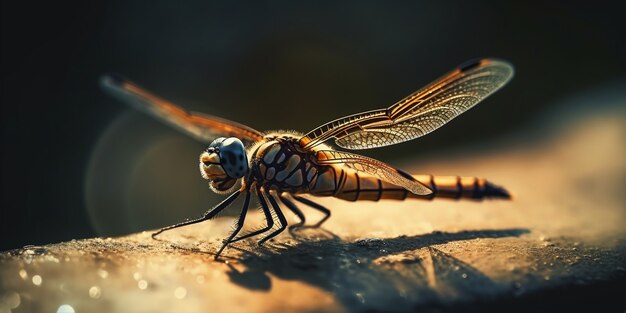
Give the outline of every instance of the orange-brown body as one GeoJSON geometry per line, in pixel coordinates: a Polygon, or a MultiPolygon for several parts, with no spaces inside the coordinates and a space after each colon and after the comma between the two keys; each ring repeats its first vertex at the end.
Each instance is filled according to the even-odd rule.
{"type": "Polygon", "coordinates": [[[317,157],[317,151],[324,149],[330,149],[326,146],[309,149],[303,148],[298,140],[299,136],[295,134],[280,133],[266,136],[264,141],[256,145],[249,151],[251,163],[251,175],[248,184],[255,183],[267,190],[297,194],[310,194],[314,196],[330,196],[349,201],[358,201],[365,200],[376,201],[386,199],[403,200],[407,198],[416,198],[429,200],[435,198],[454,198],[481,199],[487,197],[508,198],[506,191],[491,184],[484,179],[472,177],[421,175],[413,175],[413,177],[432,190],[430,195],[417,195],[402,187],[384,181],[376,177],[355,170],[343,165],[321,165],[317,157]]]}

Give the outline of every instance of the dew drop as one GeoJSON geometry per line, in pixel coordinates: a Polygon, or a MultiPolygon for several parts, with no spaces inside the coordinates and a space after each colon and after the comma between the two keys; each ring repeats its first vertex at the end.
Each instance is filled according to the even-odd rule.
{"type": "Polygon", "coordinates": [[[57,309],[57,313],[75,313],[75,311],[73,307],[67,304],[63,304],[57,309]]]}
{"type": "Polygon", "coordinates": [[[89,290],[89,294],[90,298],[97,299],[99,299],[101,296],[101,288],[97,286],[92,286],[89,290]]]}
{"type": "Polygon", "coordinates": [[[40,286],[42,283],[42,277],[39,275],[34,275],[32,278],[32,283],[37,286],[40,286]]]}
{"type": "Polygon", "coordinates": [[[105,270],[101,269],[100,268],[97,272],[99,276],[103,279],[106,279],[108,276],[108,272],[105,270]]]}
{"type": "Polygon", "coordinates": [[[141,277],[141,273],[137,272],[136,271],[133,275],[133,278],[136,280],[140,280],[142,276],[141,277]]]}
{"type": "Polygon", "coordinates": [[[465,273],[464,273],[461,275],[463,279],[465,279],[469,276],[465,273]]]}
{"type": "Polygon", "coordinates": [[[26,280],[28,278],[28,274],[26,270],[22,269],[18,271],[18,273],[20,277],[24,280],[26,280]]]}
{"type": "Polygon", "coordinates": [[[196,282],[200,284],[203,284],[205,282],[205,278],[204,275],[197,275],[196,278],[196,282]]]}
{"type": "Polygon", "coordinates": [[[145,290],[148,286],[148,282],[145,280],[139,280],[138,283],[138,288],[142,290],[145,290]]]}
{"type": "Polygon", "coordinates": [[[178,299],[182,299],[186,297],[187,292],[186,288],[182,287],[177,287],[174,292],[174,296],[178,299]]]}
{"type": "Polygon", "coordinates": [[[4,308],[8,307],[10,309],[14,309],[18,307],[21,303],[21,299],[20,295],[16,292],[10,292],[2,296],[0,299],[0,308],[4,307],[4,308]]]}

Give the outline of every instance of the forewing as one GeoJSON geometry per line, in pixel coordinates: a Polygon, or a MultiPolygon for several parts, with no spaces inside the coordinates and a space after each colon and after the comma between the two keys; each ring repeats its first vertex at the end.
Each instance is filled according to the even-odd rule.
{"type": "Polygon", "coordinates": [[[187,111],[184,109],[147,91],[135,84],[125,79],[114,76],[105,76],[101,78],[101,83],[104,89],[122,101],[193,137],[198,140],[207,143],[211,142],[218,137],[236,137],[245,142],[255,142],[263,138],[262,133],[244,125],[225,119],[205,114],[187,111]]]}
{"type": "Polygon", "coordinates": [[[316,156],[320,165],[341,164],[360,172],[366,173],[387,182],[404,188],[418,195],[427,195],[433,193],[429,188],[421,183],[411,175],[403,171],[385,163],[365,156],[347,152],[331,150],[318,150],[316,156]]]}
{"type": "Polygon", "coordinates": [[[321,126],[305,135],[300,141],[307,147],[311,148],[331,138],[335,138],[336,145],[350,149],[365,149],[386,146],[414,139],[429,133],[443,125],[470,108],[500,88],[510,80],[513,75],[513,68],[508,62],[492,59],[484,59],[476,61],[469,62],[386,109],[371,111],[348,116],[331,122],[321,126]]]}

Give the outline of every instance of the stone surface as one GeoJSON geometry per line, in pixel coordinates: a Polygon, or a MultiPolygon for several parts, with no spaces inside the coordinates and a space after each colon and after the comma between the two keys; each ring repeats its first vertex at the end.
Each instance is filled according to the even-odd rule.
{"type": "MultiPolygon", "coordinates": [[[[303,229],[281,235],[265,247],[258,248],[253,241],[239,243],[226,250],[224,262],[215,262],[212,255],[232,226],[232,217],[225,217],[165,233],[162,241],[152,240],[147,232],[116,238],[87,239],[3,252],[0,257],[0,312],[269,312],[288,311],[311,312],[414,311],[479,310],[501,308],[510,311],[530,309],[555,310],[590,308],[624,311],[626,243],[624,184],[626,180],[625,141],[626,125],[622,109],[570,121],[568,126],[547,136],[512,138],[518,145],[486,149],[479,153],[448,153],[453,157],[420,159],[420,168],[413,166],[413,172],[483,176],[510,189],[514,195],[513,201],[423,201],[350,203],[332,199],[320,199],[320,203],[332,209],[333,217],[320,229],[303,229]]],[[[319,213],[304,209],[311,222],[320,217],[319,213]]],[[[260,215],[252,212],[247,220],[261,222],[260,215]]]]}

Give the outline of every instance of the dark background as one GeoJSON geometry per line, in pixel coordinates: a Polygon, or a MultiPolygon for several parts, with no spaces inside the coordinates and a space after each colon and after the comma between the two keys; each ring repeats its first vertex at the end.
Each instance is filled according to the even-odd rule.
{"type": "Polygon", "coordinates": [[[304,132],[326,121],[352,113],[387,106],[470,58],[494,56],[508,60],[516,66],[516,76],[510,85],[450,125],[418,141],[366,153],[372,156],[390,158],[399,155],[434,151],[491,140],[523,131],[559,99],[581,90],[611,82],[626,74],[626,23],[624,2],[501,2],[475,1],[389,2],[377,1],[305,2],[277,1],[269,3],[224,1],[219,3],[159,1],[133,2],[124,1],[90,2],[68,5],[52,2],[14,2],[2,3],[2,154],[2,192],[0,208],[0,250],[97,235],[86,211],[85,172],[96,142],[111,123],[129,109],[104,94],[98,86],[98,77],[105,72],[119,72],[151,90],[186,107],[233,119],[259,129],[296,129],[304,132]]]}

